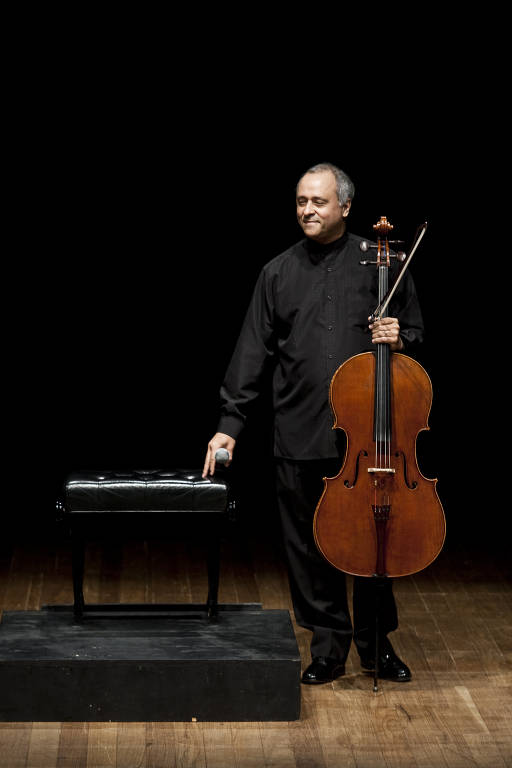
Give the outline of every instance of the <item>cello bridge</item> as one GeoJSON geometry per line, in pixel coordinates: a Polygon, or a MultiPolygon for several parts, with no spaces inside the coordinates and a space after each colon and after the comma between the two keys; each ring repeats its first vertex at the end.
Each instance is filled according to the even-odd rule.
{"type": "Polygon", "coordinates": [[[371,467],[366,470],[370,473],[376,474],[377,475],[394,474],[396,470],[393,468],[375,467],[371,467]]]}

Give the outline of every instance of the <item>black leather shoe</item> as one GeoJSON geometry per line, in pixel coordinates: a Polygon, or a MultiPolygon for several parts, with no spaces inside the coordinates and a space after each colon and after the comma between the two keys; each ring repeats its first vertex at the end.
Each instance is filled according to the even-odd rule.
{"type": "Polygon", "coordinates": [[[302,683],[307,684],[321,684],[331,682],[338,677],[344,674],[345,670],[345,666],[339,660],[327,657],[314,657],[311,664],[307,667],[302,676],[302,683]]]}
{"type": "MultiPolygon", "coordinates": [[[[378,678],[392,680],[398,682],[406,682],[411,680],[411,672],[407,665],[398,657],[389,645],[386,649],[379,654],[378,673],[378,678]]],[[[364,670],[375,671],[375,661],[373,657],[365,658],[361,657],[361,665],[364,670]]]]}

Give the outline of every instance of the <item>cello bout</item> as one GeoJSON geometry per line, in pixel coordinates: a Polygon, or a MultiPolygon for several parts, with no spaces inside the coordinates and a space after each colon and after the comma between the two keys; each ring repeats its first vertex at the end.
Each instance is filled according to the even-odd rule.
{"type": "Polygon", "coordinates": [[[393,384],[391,403],[391,419],[394,426],[388,466],[375,468],[374,414],[373,389],[363,397],[359,381],[374,381],[375,355],[370,352],[354,356],[339,367],[331,383],[330,398],[335,417],[334,428],[342,428],[347,437],[347,447],[343,464],[338,475],[332,478],[324,478],[324,491],[316,508],[313,526],[315,541],[320,552],[335,567],[350,574],[362,576],[404,576],[420,571],[431,563],[442,549],[446,530],[444,512],[436,490],[437,480],[424,477],[418,468],[415,449],[418,432],[429,429],[428,420],[432,399],[432,387],[427,373],[417,361],[400,353],[391,355],[391,373],[393,384]],[[411,401],[416,406],[411,414],[411,401]]]}

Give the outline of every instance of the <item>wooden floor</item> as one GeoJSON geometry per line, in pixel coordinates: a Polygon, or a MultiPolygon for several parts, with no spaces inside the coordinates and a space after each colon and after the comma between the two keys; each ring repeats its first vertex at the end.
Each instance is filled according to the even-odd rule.
{"type": "MultiPolygon", "coordinates": [[[[302,687],[302,715],[300,721],[276,723],[0,723],[0,763],[3,768],[61,768],[88,767],[165,768],[177,766],[260,768],[439,768],[501,768],[512,765],[512,610],[510,570],[505,556],[472,548],[455,551],[445,550],[434,564],[418,575],[397,580],[395,586],[401,628],[391,636],[395,649],[413,670],[413,681],[405,685],[382,681],[379,693],[373,694],[371,680],[360,672],[355,651],[351,650],[346,675],[330,685],[302,687]]],[[[92,543],[87,556],[86,599],[90,602],[202,602],[207,591],[201,551],[191,544],[125,541],[120,545],[92,543]]],[[[70,556],[65,542],[18,542],[0,549],[0,607],[4,610],[34,610],[45,604],[71,603],[70,556]]],[[[279,546],[256,538],[243,544],[243,537],[231,536],[224,545],[220,602],[261,602],[264,608],[291,608],[286,576],[281,560],[279,546]]],[[[303,663],[309,663],[309,632],[295,627],[303,663]]]]}

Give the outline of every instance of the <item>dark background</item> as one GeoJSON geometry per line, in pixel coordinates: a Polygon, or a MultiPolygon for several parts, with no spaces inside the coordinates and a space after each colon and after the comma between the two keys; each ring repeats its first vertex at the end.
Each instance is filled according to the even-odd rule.
{"type": "MultiPolygon", "coordinates": [[[[421,43],[418,58],[402,69],[377,65],[349,87],[342,76],[326,79],[322,70],[291,57],[281,66],[263,68],[263,40],[252,58],[241,61],[242,43],[229,56],[225,48],[189,49],[180,56],[146,39],[143,56],[133,36],[125,42],[102,39],[101,33],[85,42],[71,34],[43,48],[40,57],[21,72],[9,115],[14,169],[11,202],[17,236],[10,263],[13,278],[3,287],[10,306],[7,335],[9,392],[5,405],[11,467],[4,511],[6,530],[52,532],[55,499],[68,471],[79,468],[202,467],[207,442],[216,429],[219,387],[261,266],[302,236],[295,219],[294,192],[298,177],[315,162],[332,161],[350,174],[357,188],[348,226],[355,233],[371,237],[372,225],[385,214],[409,247],[417,226],[426,219],[430,226],[411,266],[424,315],[427,337],[418,358],[433,379],[434,395],[429,431],[418,438],[419,467],[427,477],[439,477],[438,491],[445,507],[450,542],[462,535],[481,540],[482,514],[492,527],[504,523],[501,502],[489,502],[489,483],[500,455],[492,442],[504,393],[499,363],[489,361],[489,343],[499,337],[499,324],[491,311],[497,301],[492,255],[500,226],[490,179],[499,151],[489,129],[492,97],[467,80],[472,73],[437,57],[434,71],[421,43]]],[[[265,398],[240,441],[230,474],[241,496],[241,511],[248,521],[273,523],[271,425],[265,398]]]]}

